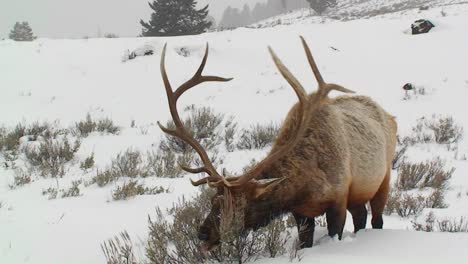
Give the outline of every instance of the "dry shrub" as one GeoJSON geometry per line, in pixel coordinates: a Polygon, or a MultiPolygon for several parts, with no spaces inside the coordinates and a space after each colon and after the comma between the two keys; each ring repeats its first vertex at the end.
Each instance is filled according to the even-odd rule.
{"type": "Polygon", "coordinates": [[[54,177],[62,177],[65,173],[65,164],[73,159],[75,154],[78,150],[81,143],[77,138],[72,146],[67,137],[62,137],[55,139],[46,139],[40,142],[39,141],[39,146],[30,146],[25,148],[24,153],[26,158],[30,165],[38,169],[41,176],[45,177],[49,176],[54,177]]]}
{"type": "Polygon", "coordinates": [[[443,232],[449,232],[453,233],[460,232],[468,232],[468,220],[464,217],[447,219],[441,220],[437,220],[432,211],[425,217],[424,222],[412,221],[413,228],[417,231],[434,232],[434,231],[443,232]]]}
{"type": "Polygon", "coordinates": [[[20,123],[18,123],[14,129],[10,131],[8,131],[4,128],[2,129],[3,131],[0,138],[0,151],[13,151],[18,150],[18,148],[20,144],[20,139],[24,136],[26,135],[26,126],[20,123]]]}
{"type": "MultiPolygon", "coordinates": [[[[174,178],[179,177],[183,175],[183,171],[179,167],[177,163],[178,158],[175,153],[169,150],[163,150],[159,149],[157,152],[153,151],[147,153],[147,164],[146,166],[147,174],[152,175],[159,177],[163,177],[174,178]]],[[[185,164],[188,162],[183,160],[180,156],[178,161],[185,164]]]]}
{"type": "Polygon", "coordinates": [[[411,215],[417,215],[422,212],[426,205],[426,200],[424,196],[418,194],[418,195],[402,192],[396,188],[392,188],[389,193],[387,204],[384,211],[385,214],[390,215],[393,213],[397,213],[401,217],[407,217],[411,215]]]}
{"type": "Polygon", "coordinates": [[[225,146],[227,151],[230,152],[234,151],[235,149],[234,139],[237,132],[237,123],[235,122],[233,117],[230,117],[226,122],[224,126],[224,140],[225,146]]]}
{"type": "Polygon", "coordinates": [[[20,168],[18,168],[14,170],[14,174],[13,183],[12,182],[9,186],[10,189],[15,189],[17,188],[25,185],[31,183],[32,179],[32,177],[31,172],[20,168]]]}
{"type": "Polygon", "coordinates": [[[95,164],[94,157],[94,153],[91,153],[91,155],[85,159],[85,160],[80,163],[80,169],[81,169],[86,172],[88,170],[92,168],[95,164]]]}
{"type": "MultiPolygon", "coordinates": [[[[189,116],[182,121],[185,128],[208,152],[220,143],[222,139],[217,132],[217,131],[224,119],[224,115],[215,113],[212,108],[206,107],[197,108],[193,105],[192,105],[183,110],[189,112],[189,116]]],[[[169,150],[174,151],[180,154],[183,153],[192,152],[192,147],[180,139],[169,135],[165,135],[165,139],[161,143],[160,148],[163,150],[169,150]]],[[[174,129],[176,124],[171,120],[166,122],[166,127],[170,129],[174,129]]]]}
{"type": "Polygon", "coordinates": [[[468,222],[467,218],[463,217],[458,218],[460,219],[452,218],[454,219],[447,219],[440,221],[438,221],[438,230],[441,232],[452,232],[450,233],[459,232],[468,232],[468,222]]]}
{"type": "Polygon", "coordinates": [[[101,172],[98,170],[95,177],[94,176],[90,183],[96,183],[99,187],[103,187],[112,182],[115,180],[114,176],[110,170],[105,170],[101,172]]]}
{"type": "MultiPolygon", "coordinates": [[[[213,163],[217,163],[217,148],[224,139],[228,149],[233,139],[235,132],[235,123],[231,118],[224,122],[224,115],[215,113],[213,109],[208,107],[195,108],[194,104],[184,109],[189,115],[183,122],[185,128],[202,146],[205,150],[211,154],[210,158],[213,163]],[[226,130],[224,136],[220,131],[224,127],[226,130]]],[[[153,165],[153,172],[157,171],[156,175],[166,174],[160,171],[169,170],[169,175],[163,175],[169,177],[182,175],[181,171],[173,168],[177,167],[176,162],[188,167],[195,166],[199,166],[201,162],[196,153],[186,142],[176,137],[165,135],[165,138],[161,141],[159,155],[161,155],[168,161],[172,161],[172,164],[166,163],[161,166],[157,164],[156,169],[153,165]],[[176,154],[175,158],[170,155],[176,154]]],[[[171,129],[175,128],[174,122],[171,120],[166,123],[167,128],[171,129]]],[[[154,165],[154,162],[149,162],[154,165]]]]}
{"type": "Polygon", "coordinates": [[[146,249],[146,255],[149,263],[165,264],[194,263],[243,263],[247,261],[254,260],[261,256],[275,257],[285,252],[284,246],[290,235],[286,230],[286,222],[281,220],[274,221],[268,227],[262,228],[254,232],[244,232],[242,227],[243,223],[243,216],[241,210],[232,210],[222,209],[220,229],[222,244],[207,254],[203,254],[199,249],[198,228],[203,222],[206,216],[206,212],[210,211],[210,199],[213,194],[213,190],[205,190],[191,201],[183,199],[176,203],[167,212],[174,221],[169,221],[160,209],[157,209],[155,218],[149,220],[149,237],[146,249]]]}
{"type": "Polygon", "coordinates": [[[81,179],[76,181],[72,181],[72,184],[70,188],[66,190],[61,190],[61,198],[73,197],[77,197],[81,195],[79,185],[83,184],[82,183],[81,179]]]}
{"type": "Polygon", "coordinates": [[[445,190],[441,189],[434,189],[429,196],[425,198],[425,207],[428,208],[446,208],[447,206],[448,205],[444,202],[444,198],[445,190]]]}
{"type": "Polygon", "coordinates": [[[82,137],[87,137],[93,132],[97,131],[97,132],[113,134],[119,134],[120,128],[114,125],[113,121],[111,119],[107,118],[96,120],[93,119],[89,113],[88,113],[85,119],[74,124],[76,125],[71,129],[72,135],[82,137]]]}
{"type": "Polygon", "coordinates": [[[303,258],[304,251],[301,251],[301,243],[299,239],[297,239],[299,238],[295,239],[290,248],[289,253],[289,260],[290,262],[294,262],[296,260],[299,262],[301,262],[303,258]]]}
{"type": "Polygon", "coordinates": [[[398,177],[396,185],[401,190],[408,190],[416,188],[424,188],[429,187],[437,189],[444,189],[446,188],[451,177],[455,170],[456,169],[452,168],[448,171],[444,171],[445,162],[439,159],[434,160],[425,162],[417,163],[402,162],[398,170],[398,177]]]}
{"type": "Polygon", "coordinates": [[[397,137],[397,140],[398,144],[397,144],[394,157],[392,161],[392,169],[394,170],[399,168],[402,162],[403,163],[404,162],[406,157],[405,154],[408,148],[408,143],[405,141],[400,139],[400,137],[397,137]]]}
{"type": "Polygon", "coordinates": [[[134,178],[138,176],[148,176],[144,173],[144,166],[142,156],[140,151],[129,148],[124,152],[119,153],[111,162],[111,166],[110,170],[111,170],[114,178],[125,177],[129,177],[134,178]]]}
{"type": "Polygon", "coordinates": [[[411,144],[435,142],[439,144],[454,144],[458,143],[463,136],[463,128],[455,123],[454,119],[449,116],[438,116],[434,115],[430,118],[422,117],[417,120],[417,124],[412,129],[413,133],[408,139],[411,144]]]}
{"type": "Polygon", "coordinates": [[[51,187],[42,190],[42,195],[47,195],[49,200],[55,199],[58,198],[77,197],[81,195],[79,186],[84,182],[81,180],[72,181],[72,185],[67,189],[66,190],[59,187],[58,180],[57,181],[57,186],[55,187],[51,187]]]}
{"type": "Polygon", "coordinates": [[[58,195],[59,189],[55,187],[50,187],[46,189],[45,188],[42,192],[42,195],[47,195],[49,200],[56,199],[58,195]]]}
{"type": "Polygon", "coordinates": [[[53,124],[46,122],[41,123],[37,122],[34,122],[26,128],[25,134],[28,138],[29,141],[35,141],[39,139],[41,137],[44,139],[52,139],[56,138],[60,135],[65,135],[69,132],[67,130],[59,128],[57,122],[53,123],[53,124]]]}
{"type": "Polygon", "coordinates": [[[434,225],[436,220],[434,215],[433,212],[430,212],[426,217],[424,221],[425,222],[418,222],[414,220],[412,222],[413,229],[417,231],[431,232],[435,231],[435,227],[434,225]]]}
{"type": "Polygon", "coordinates": [[[436,143],[443,144],[449,144],[456,143],[462,138],[463,134],[463,128],[455,123],[452,117],[433,117],[434,121],[429,123],[428,127],[434,132],[434,138],[436,143]]]}
{"type": "Polygon", "coordinates": [[[413,195],[406,193],[401,196],[401,199],[397,200],[396,206],[395,210],[398,215],[402,217],[406,217],[412,215],[417,215],[422,212],[425,206],[425,198],[421,195],[413,195]]]}
{"type": "Polygon", "coordinates": [[[245,149],[261,149],[267,146],[273,142],[278,133],[279,128],[276,124],[272,123],[265,125],[257,124],[252,126],[248,129],[243,129],[239,141],[237,144],[238,149],[244,150],[245,149]]]}
{"type": "Polygon", "coordinates": [[[447,206],[444,201],[444,196],[445,190],[439,189],[434,189],[429,195],[415,194],[410,193],[400,190],[394,186],[390,191],[388,197],[387,204],[384,210],[385,215],[390,215],[393,213],[397,213],[401,217],[407,217],[413,215],[417,215],[421,213],[424,208],[446,208],[447,206]]]}
{"type": "Polygon", "coordinates": [[[133,243],[127,231],[123,231],[117,236],[102,243],[101,248],[105,256],[107,264],[139,264],[135,256],[133,247],[133,243]]]}
{"type": "Polygon", "coordinates": [[[120,186],[117,186],[112,192],[113,201],[114,200],[126,200],[129,198],[139,195],[153,195],[161,193],[168,192],[168,190],[167,190],[162,187],[151,187],[153,188],[146,187],[142,184],[140,184],[135,180],[131,180],[120,186]]]}

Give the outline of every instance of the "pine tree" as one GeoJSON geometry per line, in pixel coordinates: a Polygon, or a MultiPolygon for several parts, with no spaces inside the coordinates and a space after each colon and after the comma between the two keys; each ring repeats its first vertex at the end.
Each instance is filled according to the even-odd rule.
{"type": "Polygon", "coordinates": [[[150,21],[147,23],[142,20],[139,22],[143,27],[142,32],[142,36],[167,36],[190,35],[199,34],[205,32],[213,24],[207,20],[208,12],[208,5],[201,9],[197,10],[196,7],[197,3],[196,0],[156,0],[148,4],[154,12],[152,13],[150,21]]]}
{"type": "Polygon", "coordinates": [[[329,8],[336,6],[337,2],[336,0],[306,0],[309,2],[310,6],[316,13],[320,15],[321,14],[326,10],[329,8]]]}
{"type": "Polygon", "coordinates": [[[36,38],[33,34],[32,30],[28,23],[29,22],[25,22],[19,23],[21,22],[16,22],[13,29],[10,31],[9,38],[16,41],[32,41],[36,39],[36,38]]]}

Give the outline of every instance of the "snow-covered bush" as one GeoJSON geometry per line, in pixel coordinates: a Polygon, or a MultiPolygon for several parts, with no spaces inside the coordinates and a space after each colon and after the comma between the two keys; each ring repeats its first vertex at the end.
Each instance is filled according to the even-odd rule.
{"type": "Polygon", "coordinates": [[[154,175],[158,177],[163,177],[174,178],[179,177],[184,173],[177,164],[177,157],[172,151],[159,149],[158,151],[152,151],[147,153],[147,162],[146,169],[149,175],[154,175]]]}
{"type": "Polygon", "coordinates": [[[134,178],[140,176],[147,176],[145,173],[142,155],[140,151],[129,148],[124,152],[119,153],[111,162],[111,166],[110,169],[112,173],[114,178],[127,177],[134,178]]]}
{"type": "Polygon", "coordinates": [[[106,33],[105,35],[104,33],[104,38],[119,38],[119,36],[117,34],[113,33],[106,33]]]}
{"type": "Polygon", "coordinates": [[[85,160],[80,163],[80,170],[81,168],[85,172],[93,167],[95,163],[94,158],[94,153],[90,153],[92,154],[86,158],[85,159],[85,160]]]}
{"type": "Polygon", "coordinates": [[[454,218],[450,218],[442,220],[437,220],[433,212],[428,213],[423,221],[418,221],[416,220],[412,221],[413,228],[418,231],[433,232],[435,231],[440,232],[449,232],[453,233],[460,232],[468,232],[468,219],[464,217],[454,218]]]}
{"type": "Polygon", "coordinates": [[[407,142],[403,142],[398,135],[397,140],[397,144],[394,157],[392,161],[392,169],[394,170],[399,168],[402,162],[404,162],[405,158],[406,158],[405,154],[408,148],[409,147],[407,142]]]}
{"type": "Polygon", "coordinates": [[[411,163],[403,161],[398,169],[398,178],[391,188],[388,198],[387,205],[384,212],[389,215],[395,213],[402,217],[406,217],[412,215],[418,215],[425,208],[443,208],[447,207],[444,201],[444,197],[448,186],[448,182],[454,172],[454,168],[445,171],[445,162],[439,159],[435,159],[430,161],[418,163],[411,163]],[[415,189],[423,190],[425,192],[419,193],[414,192],[415,189]]]}
{"type": "Polygon", "coordinates": [[[445,162],[439,159],[434,160],[425,162],[417,163],[402,162],[398,170],[398,176],[396,184],[397,188],[401,190],[410,190],[416,188],[424,188],[429,187],[437,189],[445,189],[455,169],[453,168],[447,171],[443,168],[445,167],[445,162]]]}
{"type": "Polygon", "coordinates": [[[457,125],[452,117],[448,116],[438,116],[434,115],[430,118],[424,117],[419,118],[416,125],[412,129],[413,133],[411,136],[404,139],[411,144],[423,143],[427,143],[434,142],[440,144],[456,144],[462,139],[464,130],[461,126],[457,125]]]}
{"type": "Polygon", "coordinates": [[[7,129],[3,128],[1,133],[0,136],[0,151],[13,151],[17,150],[20,144],[20,139],[24,136],[26,135],[26,126],[21,123],[18,123],[13,130],[9,131],[7,129]]]}
{"type": "Polygon", "coordinates": [[[122,57],[122,62],[126,62],[126,61],[134,59],[139,56],[149,56],[154,54],[155,50],[155,48],[151,45],[147,45],[149,44],[145,45],[144,45],[138,48],[133,51],[127,50],[125,51],[123,56],[122,57]]]}
{"type": "MultiPolygon", "coordinates": [[[[221,230],[223,245],[205,254],[199,250],[198,227],[202,224],[207,212],[210,210],[210,198],[213,194],[212,190],[202,191],[202,193],[191,201],[182,199],[166,212],[174,219],[170,222],[167,217],[159,208],[156,212],[156,218],[149,219],[149,234],[146,249],[147,263],[168,263],[172,264],[213,262],[230,263],[244,263],[258,258],[262,256],[274,257],[286,252],[286,242],[290,237],[287,227],[286,221],[280,220],[271,223],[268,227],[262,228],[250,234],[241,234],[242,215],[241,212],[235,212],[235,218],[229,217],[232,221],[225,222],[221,221],[221,230]]],[[[224,212],[220,218],[224,219],[224,212]]]]}
{"type": "Polygon", "coordinates": [[[72,186],[70,187],[66,190],[60,190],[62,194],[61,193],[61,198],[72,197],[76,197],[81,195],[79,185],[83,184],[81,180],[77,180],[72,182],[72,186]]]}
{"type": "Polygon", "coordinates": [[[92,178],[91,183],[96,183],[99,187],[103,187],[112,182],[115,180],[114,176],[111,170],[109,169],[107,169],[103,171],[97,171],[96,176],[92,178]]]}
{"type": "Polygon", "coordinates": [[[417,231],[431,232],[435,231],[435,225],[434,225],[436,220],[434,215],[433,212],[429,212],[431,213],[427,214],[423,222],[419,222],[414,220],[412,222],[413,229],[417,231]]]}
{"type": "Polygon", "coordinates": [[[135,256],[133,247],[133,243],[127,231],[123,231],[117,236],[102,243],[101,248],[105,256],[107,264],[139,264],[135,256]]]}
{"type": "Polygon", "coordinates": [[[131,180],[127,182],[126,182],[122,185],[117,186],[112,192],[113,201],[114,200],[125,200],[132,197],[139,195],[153,195],[161,193],[168,192],[169,191],[161,187],[151,187],[153,188],[146,187],[142,184],[138,183],[138,181],[136,180],[131,180]]]}
{"type": "Polygon", "coordinates": [[[253,125],[248,129],[243,129],[238,143],[237,144],[238,149],[261,149],[267,146],[273,142],[278,133],[279,128],[275,123],[270,123],[265,125],[259,124],[253,125]]]}
{"type": "Polygon", "coordinates": [[[396,190],[392,189],[389,195],[387,203],[385,210],[385,213],[389,215],[393,213],[397,213],[401,217],[407,217],[412,215],[416,215],[420,214],[425,207],[426,203],[425,201],[425,197],[419,194],[414,194],[403,192],[396,190]]]}
{"type": "Polygon", "coordinates": [[[31,172],[24,169],[18,168],[14,170],[14,175],[13,182],[9,185],[10,189],[15,189],[17,188],[25,185],[31,183],[32,179],[32,174],[31,172]]]}
{"type": "Polygon", "coordinates": [[[443,221],[438,221],[438,230],[441,232],[468,232],[468,219],[464,217],[461,217],[457,219],[456,218],[441,220],[443,221]]]}
{"type": "Polygon", "coordinates": [[[98,132],[112,134],[119,134],[120,128],[114,124],[112,120],[108,118],[98,119],[100,120],[94,120],[89,113],[88,113],[85,119],[76,123],[74,127],[71,130],[72,134],[76,136],[83,137],[87,137],[91,133],[96,131],[98,132]]]}
{"type": "Polygon", "coordinates": [[[40,175],[44,177],[50,176],[53,177],[62,177],[65,173],[65,164],[73,159],[76,153],[79,149],[81,143],[79,139],[76,139],[72,146],[66,135],[55,139],[43,139],[37,144],[32,144],[25,147],[24,153],[28,163],[39,171],[40,175]]]}
{"type": "MultiPolygon", "coordinates": [[[[221,125],[225,115],[216,113],[211,107],[202,107],[198,108],[192,105],[183,110],[188,113],[188,117],[182,121],[186,130],[203,146],[206,151],[210,151],[222,142],[222,139],[217,131],[223,128],[221,125]]],[[[163,150],[171,150],[180,153],[184,153],[192,151],[191,147],[181,139],[167,135],[165,135],[165,139],[161,142],[160,147],[163,150]]],[[[174,121],[170,120],[166,122],[166,127],[170,129],[175,129],[174,121]]]]}
{"type": "MultiPolygon", "coordinates": [[[[192,105],[185,108],[184,111],[188,112],[188,116],[182,121],[186,130],[197,140],[210,155],[210,159],[215,164],[219,158],[217,154],[223,140],[227,144],[226,148],[230,148],[229,144],[232,144],[235,132],[235,123],[231,118],[225,120],[224,115],[216,113],[211,107],[202,107],[198,108],[192,105]]],[[[201,162],[198,156],[191,146],[181,139],[166,134],[162,140],[159,147],[166,161],[173,160],[188,167],[193,166],[199,166],[201,162]],[[170,151],[176,154],[176,158],[168,156],[170,151]]],[[[174,130],[175,126],[172,120],[166,121],[166,127],[174,130]]],[[[171,168],[171,164],[166,164],[167,168],[171,168]]]]}
{"type": "Polygon", "coordinates": [[[178,47],[180,48],[176,48],[175,50],[178,55],[185,57],[187,57],[191,55],[191,52],[189,48],[185,47],[178,47]]]}
{"type": "Polygon", "coordinates": [[[235,138],[237,131],[237,124],[234,120],[234,117],[230,117],[225,123],[224,128],[224,141],[226,149],[229,152],[231,152],[235,150],[235,143],[234,145],[235,138]]]}

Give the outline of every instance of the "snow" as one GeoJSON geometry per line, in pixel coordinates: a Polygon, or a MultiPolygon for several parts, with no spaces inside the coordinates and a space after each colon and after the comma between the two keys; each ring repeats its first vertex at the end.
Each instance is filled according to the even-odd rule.
{"type": "MultiPolygon", "coordinates": [[[[144,151],[156,148],[163,134],[154,123],[170,119],[167,103],[159,71],[159,56],[165,42],[169,43],[166,63],[169,77],[174,88],[192,76],[203,55],[205,42],[209,42],[210,52],[205,74],[236,78],[232,82],[204,84],[183,96],[179,108],[188,105],[211,106],[218,112],[234,115],[241,128],[257,123],[280,122],[297,99],[275,68],[267,51],[270,44],[283,61],[310,92],[316,86],[298,37],[302,34],[309,43],[326,81],[339,83],[361,94],[370,96],[397,118],[400,135],[407,135],[419,117],[435,114],[449,115],[465,128],[464,137],[468,138],[468,119],[466,115],[466,100],[468,96],[467,5],[460,4],[421,11],[398,12],[381,16],[344,22],[329,20],[319,23],[305,19],[293,24],[260,29],[241,29],[193,36],[166,38],[139,38],[64,40],[39,39],[30,43],[18,43],[7,40],[0,42],[0,123],[10,127],[21,121],[59,121],[62,126],[67,127],[84,118],[88,112],[94,117],[109,117],[123,129],[119,135],[93,134],[82,142],[78,157],[82,160],[94,151],[97,168],[104,168],[116,154],[131,147],[144,151]],[[437,26],[430,33],[414,36],[404,33],[419,18],[430,19],[437,26]],[[154,47],[155,55],[140,57],[122,64],[121,57],[125,50],[132,50],[145,45],[154,47]],[[409,82],[424,88],[430,93],[404,101],[403,85],[409,82]],[[182,56],[177,53],[183,47],[187,48],[189,56],[182,56]],[[133,119],[136,124],[135,128],[129,127],[133,119]]],[[[144,183],[169,188],[171,193],[150,196],[141,196],[125,201],[111,201],[111,186],[100,188],[94,185],[82,189],[83,195],[76,198],[49,200],[41,194],[42,190],[56,184],[55,180],[39,179],[21,188],[9,190],[13,172],[1,166],[0,175],[0,263],[68,264],[81,263],[105,263],[99,244],[126,229],[142,250],[147,231],[147,216],[154,214],[156,206],[167,207],[183,195],[190,197],[198,191],[190,185],[189,176],[178,179],[147,178],[144,183]]],[[[345,237],[341,242],[326,237],[324,229],[317,231],[318,246],[302,251],[304,263],[335,263],[339,261],[354,263],[369,263],[377,261],[384,263],[448,263],[461,262],[468,257],[465,247],[468,242],[468,234],[426,233],[411,231],[411,219],[402,219],[397,216],[384,216],[384,230],[369,230],[353,235],[351,220],[348,216],[345,237]]],[[[437,217],[468,217],[468,162],[460,158],[468,153],[468,140],[460,142],[458,157],[437,145],[417,146],[408,153],[413,161],[440,156],[456,168],[447,197],[448,208],[433,210],[437,217]]],[[[261,158],[268,150],[231,153],[226,158],[227,170],[239,171],[254,157],[261,158]]],[[[59,183],[61,187],[69,187],[72,180],[93,176],[74,168],[59,183]]],[[[285,256],[278,259],[260,259],[258,263],[285,263],[289,258],[285,256]]]]}

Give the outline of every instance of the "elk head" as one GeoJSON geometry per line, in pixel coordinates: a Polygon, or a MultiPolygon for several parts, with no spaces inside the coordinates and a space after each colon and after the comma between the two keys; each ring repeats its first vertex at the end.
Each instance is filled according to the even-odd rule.
{"type": "Polygon", "coordinates": [[[206,76],[202,75],[208,56],[208,44],[201,64],[194,76],[179,87],[173,92],[165,68],[166,44],[164,47],[161,58],[161,73],[164,83],[168,100],[170,112],[175,125],[175,129],[169,129],[158,123],[163,132],[181,139],[190,145],[200,156],[203,166],[198,168],[189,168],[179,164],[182,169],[190,173],[205,173],[209,175],[197,181],[192,181],[193,186],[199,186],[205,184],[217,189],[217,193],[211,198],[212,208],[199,230],[199,239],[203,241],[202,250],[209,251],[220,243],[220,236],[219,231],[221,211],[227,208],[231,208],[240,202],[244,201],[240,209],[243,214],[243,230],[255,229],[268,224],[272,218],[284,212],[284,208],[275,204],[279,201],[284,205],[279,195],[275,195],[275,191],[283,185],[287,178],[276,178],[264,183],[255,179],[294,148],[297,144],[305,130],[307,121],[312,107],[317,104],[317,100],[326,96],[331,89],[339,90],[345,92],[351,91],[337,85],[324,83],[309,49],[303,38],[301,37],[302,42],[313,71],[319,84],[319,88],[315,97],[308,98],[306,91],[300,83],[284,65],[270,47],[269,50],[275,64],[282,75],[293,89],[299,100],[298,107],[298,122],[285,143],[273,150],[267,157],[241,176],[233,177],[223,177],[216,170],[211,162],[207,153],[200,144],[184,127],[177,110],[177,101],[184,92],[204,82],[226,82],[233,79],[214,76],[206,76]]]}

